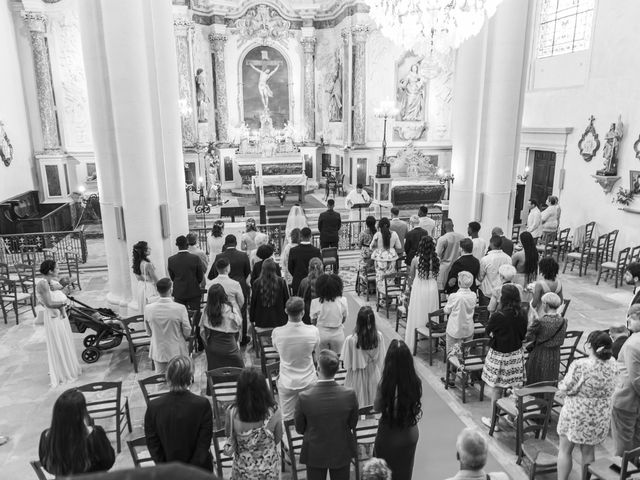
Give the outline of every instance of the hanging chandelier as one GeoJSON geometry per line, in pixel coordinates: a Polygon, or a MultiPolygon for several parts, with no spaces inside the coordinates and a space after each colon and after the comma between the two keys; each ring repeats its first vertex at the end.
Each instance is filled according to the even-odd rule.
{"type": "Polygon", "coordinates": [[[382,34],[404,49],[432,59],[447,56],[469,38],[479,33],[483,25],[495,12],[497,7],[502,0],[364,0],[370,7],[370,16],[380,27],[382,34]]]}

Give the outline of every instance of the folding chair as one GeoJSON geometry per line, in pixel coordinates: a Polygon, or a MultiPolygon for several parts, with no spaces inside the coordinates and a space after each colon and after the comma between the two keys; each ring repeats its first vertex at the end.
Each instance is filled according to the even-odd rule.
{"type": "MultiPolygon", "coordinates": [[[[466,389],[470,374],[482,372],[488,349],[489,338],[483,338],[462,343],[461,348],[461,356],[449,355],[446,362],[445,383],[445,389],[449,389],[449,384],[453,375],[453,382],[456,377],[460,377],[462,396],[462,402],[466,404],[466,389]]],[[[482,402],[484,398],[484,382],[480,379],[480,386],[479,398],[482,402]]]]}
{"type": "Polygon", "coordinates": [[[146,406],[148,407],[150,401],[167,393],[168,391],[168,387],[165,374],[157,374],[137,381],[141,389],[146,406]],[[157,386],[157,388],[152,392],[150,392],[150,387],[157,386]]]}
{"type": "Polygon", "coordinates": [[[212,370],[206,372],[207,382],[212,399],[214,420],[216,420],[218,427],[222,427],[224,420],[224,412],[228,406],[232,404],[235,400],[237,387],[237,379],[244,369],[235,367],[224,367],[212,370]]]}
{"type": "MultiPolygon", "coordinates": [[[[138,373],[138,365],[137,354],[138,350],[145,349],[149,350],[151,338],[146,332],[144,325],[144,315],[134,315],[134,316],[121,320],[128,343],[130,360],[133,364],[135,373],[138,373]],[[138,324],[136,329],[132,328],[133,324],[138,324]]],[[[153,367],[153,360],[152,362],[152,369],[153,367]]]]}
{"type": "Polygon", "coordinates": [[[150,454],[147,445],[145,435],[131,440],[127,440],[126,442],[134,464],[134,468],[140,468],[146,466],[151,466],[156,465],[150,454]]]}
{"type": "MultiPolygon", "coordinates": [[[[434,348],[434,340],[436,344],[434,349],[437,350],[438,342],[446,336],[446,322],[445,318],[447,316],[442,309],[429,313],[427,322],[425,326],[416,328],[413,349],[413,354],[415,357],[417,350],[417,346],[422,337],[427,339],[429,343],[429,364],[431,367],[434,348]]],[[[444,352],[443,360],[446,359],[446,346],[443,348],[444,352]]]]}

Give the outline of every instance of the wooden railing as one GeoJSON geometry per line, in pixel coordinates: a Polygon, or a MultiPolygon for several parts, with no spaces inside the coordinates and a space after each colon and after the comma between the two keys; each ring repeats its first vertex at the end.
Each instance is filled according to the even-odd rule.
{"type": "Polygon", "coordinates": [[[87,246],[83,229],[70,231],[48,232],[0,235],[0,262],[9,264],[34,262],[38,266],[46,257],[60,261],[66,261],[65,254],[70,253],[77,255],[79,262],[85,263],[87,259],[87,246]]]}

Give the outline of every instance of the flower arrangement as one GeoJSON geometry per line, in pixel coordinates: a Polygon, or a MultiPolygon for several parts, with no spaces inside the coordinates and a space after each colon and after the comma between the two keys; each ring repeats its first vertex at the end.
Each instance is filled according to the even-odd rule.
{"type": "Polygon", "coordinates": [[[625,206],[629,206],[632,202],[634,198],[635,194],[633,190],[627,189],[622,188],[624,187],[619,187],[617,191],[612,200],[612,203],[615,203],[619,205],[625,206]]]}
{"type": "Polygon", "coordinates": [[[280,202],[282,208],[284,205],[284,203],[286,199],[287,192],[287,188],[284,186],[278,186],[275,191],[276,194],[280,202]]]}

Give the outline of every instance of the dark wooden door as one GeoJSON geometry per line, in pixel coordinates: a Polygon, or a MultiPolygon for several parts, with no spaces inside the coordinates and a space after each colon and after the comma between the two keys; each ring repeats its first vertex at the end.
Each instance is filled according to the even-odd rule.
{"type": "Polygon", "coordinates": [[[356,183],[364,185],[366,184],[367,166],[367,158],[357,158],[357,174],[356,183]]]}
{"type": "Polygon", "coordinates": [[[524,208],[525,184],[516,184],[516,196],[514,210],[514,224],[519,224],[523,222],[521,216],[523,208],[524,208]]]}
{"type": "Polygon", "coordinates": [[[534,151],[534,159],[532,180],[531,193],[531,198],[536,199],[540,204],[544,204],[548,196],[552,195],[556,160],[556,153],[545,151],[534,151]]]}

